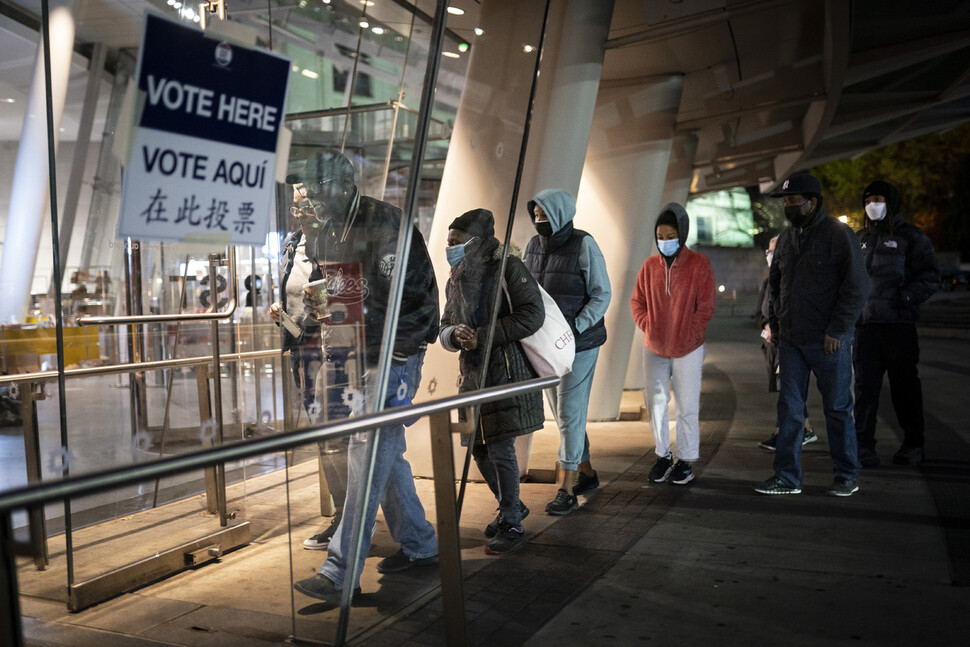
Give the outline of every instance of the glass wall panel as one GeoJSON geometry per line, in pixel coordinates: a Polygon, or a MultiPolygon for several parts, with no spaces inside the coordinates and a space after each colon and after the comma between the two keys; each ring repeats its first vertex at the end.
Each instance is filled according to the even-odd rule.
{"type": "MultiPolygon", "coordinates": [[[[130,15],[105,28],[93,2],[73,11],[77,42],[105,44],[72,53],[62,140],[57,147],[58,239],[44,231],[20,321],[3,322],[5,373],[67,370],[19,380],[10,398],[11,436],[37,434],[37,449],[10,454],[36,468],[38,481],[87,473],[351,419],[422,399],[535,377],[516,340],[542,323],[537,291],[518,259],[508,258],[505,242],[542,26],[542,10],[493,19],[489,50],[517,52],[466,89],[469,61],[476,48],[479,3],[463,3],[465,16],[449,15],[442,46],[431,43],[433,3],[311,1],[294,3],[234,2],[229,20],[254,31],[256,44],[291,61],[286,123],[292,132],[285,182],[277,185],[270,233],[262,246],[135,240],[116,236],[123,171],[116,140],[124,138],[124,93],[134,74],[144,15],[130,15]],[[495,168],[497,202],[449,202],[442,211],[438,201],[456,124],[469,106],[495,117],[482,137],[463,140],[461,152],[484,145],[495,168]],[[42,353],[11,345],[16,335],[43,337],[42,353]],[[25,427],[14,408],[35,400],[37,421],[25,427]],[[60,319],[52,286],[57,256],[62,266],[60,319]],[[63,326],[65,342],[60,359],[52,340],[55,320],[63,326]],[[104,318],[159,315],[145,323],[112,323],[104,318]],[[211,311],[227,312],[215,322],[182,319],[211,311]],[[420,100],[431,82],[434,90],[425,122],[420,100]],[[429,59],[438,63],[434,81],[427,76],[429,59]],[[451,261],[459,244],[466,257],[460,263],[451,261]],[[459,228],[446,225],[468,211],[459,228]],[[442,322],[447,329],[444,345],[437,338],[442,322]],[[510,19],[516,30],[497,28],[510,19]]],[[[23,558],[18,574],[22,591],[60,601],[79,609],[149,582],[162,596],[196,605],[244,609],[273,630],[327,643],[361,635],[437,588],[437,569],[424,569],[405,580],[385,576],[399,567],[400,554],[431,563],[437,555],[432,481],[415,479],[403,451],[415,462],[427,455],[427,422],[411,426],[378,430],[114,490],[49,508],[45,517],[51,567],[45,571],[23,558]],[[216,582],[231,568],[252,595],[241,595],[216,582]],[[335,589],[354,589],[355,607],[335,589]],[[212,566],[171,577],[171,573],[204,564],[212,566]]],[[[490,433],[494,407],[461,413],[471,439],[490,433]]],[[[194,7],[156,4],[151,9],[192,25],[199,21],[194,7]]],[[[538,417],[525,432],[542,425],[542,404],[537,396],[503,404],[538,417]]],[[[4,169],[17,163],[18,134],[9,134],[4,169]]],[[[4,490],[26,482],[25,469],[3,483],[4,490]]],[[[15,518],[18,536],[26,537],[27,515],[15,518]]],[[[27,28],[27,45],[36,51],[38,36],[27,28]]],[[[454,178],[468,172],[458,159],[454,178]]],[[[4,225],[18,216],[10,207],[4,225]]]]}

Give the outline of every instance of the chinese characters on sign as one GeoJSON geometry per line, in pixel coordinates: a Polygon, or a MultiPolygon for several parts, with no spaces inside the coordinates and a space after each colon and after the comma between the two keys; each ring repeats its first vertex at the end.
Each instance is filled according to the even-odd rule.
{"type": "Polygon", "coordinates": [[[131,157],[126,167],[118,235],[143,240],[197,241],[212,240],[234,244],[263,245],[268,230],[275,188],[274,175],[276,149],[283,118],[290,65],[287,60],[273,54],[207,38],[199,29],[147,14],[136,76],[142,112],[136,120],[131,157]]]}

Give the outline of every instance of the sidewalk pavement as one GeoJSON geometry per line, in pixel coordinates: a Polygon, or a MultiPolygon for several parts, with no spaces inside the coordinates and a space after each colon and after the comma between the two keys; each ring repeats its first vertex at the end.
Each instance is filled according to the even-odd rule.
{"type": "MultiPolygon", "coordinates": [[[[770,497],[755,493],[752,486],[771,475],[772,454],[756,446],[773,431],[775,396],[767,392],[756,327],[741,307],[716,317],[709,332],[701,411],[702,459],[695,469],[697,480],[686,487],[648,484],[646,476],[656,457],[649,451],[607,483],[577,511],[532,537],[527,547],[470,576],[467,583],[471,645],[632,645],[655,641],[685,644],[737,645],[904,644],[963,645],[970,634],[970,489],[970,448],[966,430],[956,430],[967,418],[965,368],[962,374],[963,398],[947,398],[957,368],[967,366],[970,342],[938,340],[932,354],[952,357],[953,365],[923,370],[928,416],[928,460],[921,469],[889,465],[901,435],[885,393],[878,436],[885,466],[862,471],[859,493],[845,499],[824,495],[833,473],[817,391],[810,396],[809,406],[820,440],[803,448],[805,483],[801,496],[770,497]]],[[[360,644],[442,644],[437,605],[431,605],[396,627],[412,630],[406,640],[394,641],[394,629],[360,644]]],[[[593,464],[609,444],[609,425],[643,423],[607,423],[591,426],[593,464]]],[[[643,447],[653,446],[646,429],[643,447]]]]}

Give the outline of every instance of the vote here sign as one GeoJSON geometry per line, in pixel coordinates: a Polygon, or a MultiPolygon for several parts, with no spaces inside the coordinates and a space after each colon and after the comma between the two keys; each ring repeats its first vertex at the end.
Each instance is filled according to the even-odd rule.
{"type": "Polygon", "coordinates": [[[263,245],[268,231],[275,187],[274,172],[278,137],[283,123],[290,62],[276,55],[207,37],[202,31],[152,14],[147,14],[136,73],[140,114],[136,119],[131,155],[125,170],[118,235],[143,240],[187,241],[263,245]]]}

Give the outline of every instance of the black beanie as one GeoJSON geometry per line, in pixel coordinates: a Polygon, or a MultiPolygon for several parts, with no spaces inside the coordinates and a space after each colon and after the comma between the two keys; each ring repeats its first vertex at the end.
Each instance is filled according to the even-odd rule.
{"type": "Polygon", "coordinates": [[[494,236],[494,219],[492,214],[489,210],[483,209],[475,209],[466,212],[457,218],[449,225],[449,229],[457,229],[465,232],[471,235],[484,239],[490,238],[494,236]]]}

